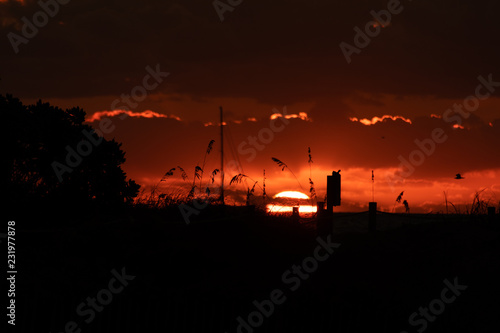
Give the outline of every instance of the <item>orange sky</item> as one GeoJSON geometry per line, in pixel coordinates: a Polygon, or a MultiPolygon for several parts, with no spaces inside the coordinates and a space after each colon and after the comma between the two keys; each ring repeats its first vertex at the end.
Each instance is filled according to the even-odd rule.
{"type": "MultiPolygon", "coordinates": [[[[326,192],[326,176],[334,170],[342,169],[342,206],[339,211],[365,211],[372,196],[371,169],[375,175],[375,199],[382,210],[393,211],[398,193],[405,191],[404,197],[410,204],[411,212],[444,211],[444,191],[449,201],[461,209],[472,202],[474,192],[483,190],[483,199],[498,203],[500,199],[500,165],[498,155],[493,153],[499,139],[500,122],[493,111],[500,106],[500,100],[496,98],[489,100],[471,117],[463,122],[464,129],[453,128],[453,123],[447,123],[438,117],[447,107],[460,100],[412,99],[410,104],[429,110],[427,115],[412,116],[413,110],[401,110],[402,101],[383,96],[384,102],[379,107],[367,106],[353,100],[349,101],[356,117],[347,116],[332,123],[321,123],[313,117],[315,105],[306,103],[284,107],[261,105],[245,101],[230,101],[227,105],[246,105],[241,109],[227,108],[226,144],[226,185],[237,172],[231,169],[230,161],[239,159],[244,173],[262,184],[262,170],[266,169],[266,185],[268,194],[272,195],[285,190],[296,190],[308,193],[309,170],[307,148],[311,146],[313,158],[312,176],[319,199],[323,199],[326,192]],[[423,164],[415,167],[414,173],[397,182],[388,182],[399,169],[399,154],[408,160],[411,153],[419,149],[413,141],[429,139],[434,128],[442,128],[450,138],[445,142],[436,144],[435,153],[425,157],[423,164]],[[276,157],[285,162],[298,178],[300,185],[288,170],[282,171],[270,158],[276,157]],[[263,128],[264,142],[257,141],[262,150],[253,149],[248,136],[258,137],[263,128]],[[269,136],[271,127],[283,128],[269,136]],[[455,180],[455,173],[461,173],[465,179],[455,180]],[[280,123],[284,111],[288,124],[280,123]],[[250,114],[260,117],[248,121],[250,114]]],[[[207,159],[206,172],[219,168],[220,152],[218,112],[215,102],[202,104],[208,111],[203,121],[186,121],[174,114],[184,114],[182,107],[177,109],[175,104],[169,107],[173,115],[154,118],[151,111],[138,112],[123,121],[118,117],[111,117],[116,128],[109,136],[121,141],[127,154],[125,169],[131,177],[143,185],[156,184],[166,171],[178,165],[183,166],[191,177],[194,166],[202,163],[206,146],[211,139],[216,140],[213,151],[207,159]]],[[[178,174],[162,185],[167,193],[182,184],[178,174]]],[[[87,117],[98,128],[100,117],[113,114],[104,112],[87,117]]],[[[239,192],[240,201],[244,199],[245,185],[231,185],[230,190],[239,192]]],[[[404,208],[400,203],[395,209],[403,212],[404,208]]],[[[256,188],[256,196],[261,196],[261,190],[256,188]]],[[[183,185],[189,189],[189,181],[183,185]]]]}

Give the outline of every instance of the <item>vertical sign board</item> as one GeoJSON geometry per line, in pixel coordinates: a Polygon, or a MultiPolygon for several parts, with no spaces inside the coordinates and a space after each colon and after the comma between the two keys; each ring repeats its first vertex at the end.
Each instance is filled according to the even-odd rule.
{"type": "Polygon", "coordinates": [[[328,212],[332,212],[334,206],[341,206],[341,178],[340,171],[338,172],[333,171],[331,176],[327,176],[327,208],[328,212]]]}

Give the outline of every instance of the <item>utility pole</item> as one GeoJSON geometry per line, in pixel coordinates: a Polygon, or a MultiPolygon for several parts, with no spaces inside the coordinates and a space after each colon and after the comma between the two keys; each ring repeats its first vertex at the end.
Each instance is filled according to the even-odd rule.
{"type": "Polygon", "coordinates": [[[372,170],[372,202],[374,202],[374,170],[372,170]]]}
{"type": "Polygon", "coordinates": [[[224,194],[224,148],[223,139],[224,141],[223,132],[223,109],[221,105],[220,110],[220,127],[221,147],[221,199],[223,207],[225,205],[224,194]]]}

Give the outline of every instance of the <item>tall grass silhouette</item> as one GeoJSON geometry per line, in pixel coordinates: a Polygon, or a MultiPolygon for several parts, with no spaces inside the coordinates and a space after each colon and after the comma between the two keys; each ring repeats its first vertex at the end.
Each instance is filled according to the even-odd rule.
{"type": "Polygon", "coordinates": [[[204,157],[203,163],[201,168],[200,181],[200,189],[202,186],[202,181],[205,165],[207,157],[210,153],[212,151],[213,145],[215,142],[216,141],[212,139],[209,143],[204,157]]]}
{"type": "Polygon", "coordinates": [[[266,201],[266,186],[265,182],[266,178],[265,169],[263,169],[263,190],[262,188],[263,194],[262,192],[263,199],[263,203],[265,209],[266,201]]]}
{"type": "Polygon", "coordinates": [[[404,199],[403,204],[405,207],[406,214],[407,213],[411,212],[410,211],[409,203],[408,203],[406,199],[405,201],[404,199]]]}
{"type": "Polygon", "coordinates": [[[159,185],[174,176],[177,170],[178,170],[183,181],[186,181],[189,177],[184,168],[180,166],[174,167],[168,170],[162,177],[159,182],[152,187],[150,194],[146,197],[144,189],[141,193],[141,198],[137,200],[137,203],[144,204],[153,207],[159,207],[174,204],[187,203],[195,198],[195,192],[198,187],[200,191],[200,195],[205,195],[209,198],[211,193],[209,187],[209,186],[215,182],[215,176],[220,173],[220,169],[214,169],[211,173],[204,192],[202,191],[203,183],[203,177],[205,170],[208,155],[211,153],[215,140],[211,140],[208,145],[204,155],[202,166],[196,165],[194,169],[193,180],[186,195],[186,190],[177,189],[169,193],[158,193],[159,185]],[[199,185],[197,185],[197,181],[199,181],[199,185]]]}
{"type": "Polygon", "coordinates": [[[407,201],[405,200],[402,202],[401,203],[405,191],[402,191],[397,197],[395,201],[394,207],[393,208],[393,212],[395,212],[396,206],[397,204],[401,204],[402,203],[405,207],[406,211],[409,212],[409,205],[407,201]]]}
{"type": "Polygon", "coordinates": [[[282,172],[283,171],[287,168],[294,177],[302,190],[303,192],[304,190],[300,182],[293,171],[289,168],[287,164],[277,158],[273,157],[272,158],[272,159],[278,166],[282,168],[282,172]]]}
{"type": "Polygon", "coordinates": [[[455,204],[448,200],[448,195],[446,191],[444,191],[445,202],[447,214],[448,214],[448,204],[452,206],[455,214],[460,215],[484,215],[488,214],[488,207],[493,207],[497,205],[500,213],[500,201],[496,204],[495,195],[493,192],[493,197],[488,198],[484,198],[484,193],[487,189],[485,188],[475,192],[473,196],[472,203],[463,205],[455,204]]]}
{"type": "MultiPolygon", "coordinates": [[[[312,179],[312,165],[313,161],[312,156],[311,149],[312,148],[308,147],[308,160],[309,170],[310,172],[308,180],[309,184],[309,191],[310,195],[309,195],[311,203],[311,207],[315,206],[314,205],[314,202],[317,198],[315,187],[314,183],[312,179]]],[[[286,168],[291,173],[296,180],[300,187],[304,193],[304,189],[299,180],[296,176],[294,172],[290,169],[286,163],[279,159],[275,157],[272,157],[272,159],[282,170],[283,172],[286,168]]]]}
{"type": "MultiPolygon", "coordinates": [[[[234,183],[236,184],[243,183],[241,182],[245,179],[249,179],[253,182],[253,186],[251,188],[247,186],[247,190],[246,203],[247,206],[250,205],[250,200],[251,198],[254,194],[255,190],[255,186],[258,185],[258,181],[256,181],[250,177],[244,174],[240,173],[232,177],[229,184],[230,186],[234,183]]],[[[264,197],[265,195],[265,191],[266,190],[261,187],[264,197]]]]}
{"type": "Polygon", "coordinates": [[[310,187],[309,192],[310,192],[311,204],[311,208],[314,204],[314,199],[316,199],[316,193],[314,183],[312,180],[312,164],[313,162],[311,153],[311,149],[312,148],[308,147],[308,161],[310,172],[309,183],[310,187]]]}

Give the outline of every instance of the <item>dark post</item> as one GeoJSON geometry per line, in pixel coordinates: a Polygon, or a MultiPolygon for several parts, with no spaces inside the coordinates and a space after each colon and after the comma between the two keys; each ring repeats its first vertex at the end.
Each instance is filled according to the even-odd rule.
{"type": "Polygon", "coordinates": [[[224,193],[224,151],[223,138],[224,140],[223,131],[223,109],[221,105],[220,110],[220,127],[221,147],[221,194],[221,198],[222,206],[226,205],[225,204],[224,193]]]}
{"type": "Polygon", "coordinates": [[[369,232],[375,232],[376,230],[376,218],[377,206],[377,202],[369,202],[369,232]]]}
{"type": "Polygon", "coordinates": [[[325,211],[324,205],[325,207],[325,202],[317,202],[317,215],[320,216],[323,214],[324,214],[324,209],[325,211]]]}
{"type": "Polygon", "coordinates": [[[332,219],[331,218],[331,215],[327,214],[326,210],[325,209],[325,202],[317,202],[316,226],[317,235],[321,237],[325,237],[328,233],[328,220],[332,219]]]}
{"type": "Polygon", "coordinates": [[[317,231],[319,236],[327,236],[333,232],[333,206],[340,206],[341,202],[341,179],[340,170],[337,172],[332,172],[332,175],[327,175],[327,194],[326,211],[324,211],[324,204],[323,202],[320,208],[320,204],[318,201],[317,227],[317,231]]]}
{"type": "Polygon", "coordinates": [[[341,198],[341,179],[340,170],[337,172],[333,171],[331,176],[327,176],[327,211],[330,216],[333,212],[333,206],[340,206],[341,198]]]}
{"type": "Polygon", "coordinates": [[[299,219],[299,207],[295,206],[292,209],[292,219],[293,223],[298,223],[299,219]]]}

